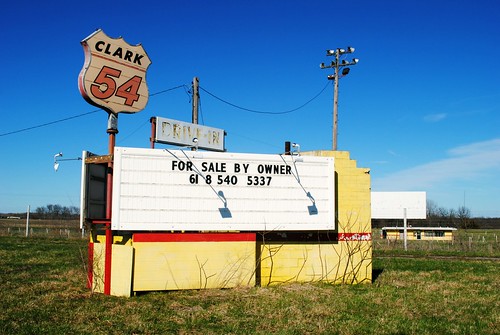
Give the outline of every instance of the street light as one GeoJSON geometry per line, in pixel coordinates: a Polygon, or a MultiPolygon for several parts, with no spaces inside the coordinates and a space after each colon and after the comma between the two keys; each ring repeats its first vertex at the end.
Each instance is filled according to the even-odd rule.
{"type": "Polygon", "coordinates": [[[342,55],[343,55],[355,52],[355,48],[349,46],[345,49],[340,48],[334,49],[330,49],[326,51],[326,56],[335,56],[335,60],[330,63],[330,65],[325,65],[325,63],[320,63],[320,69],[333,68],[335,74],[327,76],[328,80],[334,80],[334,84],[333,123],[333,150],[336,151],[337,149],[337,137],[338,115],[338,91],[339,79],[344,76],[348,74],[350,70],[347,66],[356,65],[360,60],[354,57],[350,62],[345,59],[340,59],[342,55]],[[341,75],[339,75],[339,70],[342,69],[341,75]]]}
{"type": "Polygon", "coordinates": [[[63,153],[61,152],[60,152],[54,155],[54,169],[56,173],[57,172],[60,164],[59,162],[62,161],[81,160],[83,159],[79,157],[78,158],[60,159],[57,158],[59,157],[63,157],[63,153]]]}

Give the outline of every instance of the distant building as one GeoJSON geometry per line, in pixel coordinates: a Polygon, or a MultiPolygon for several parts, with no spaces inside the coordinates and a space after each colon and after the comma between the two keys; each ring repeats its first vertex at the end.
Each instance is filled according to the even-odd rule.
{"type": "MultiPolygon", "coordinates": [[[[407,240],[438,240],[449,241],[453,240],[453,232],[457,230],[456,228],[448,227],[407,227],[407,240]]],[[[383,227],[381,231],[382,237],[383,239],[396,240],[404,240],[404,227],[383,227]]]]}

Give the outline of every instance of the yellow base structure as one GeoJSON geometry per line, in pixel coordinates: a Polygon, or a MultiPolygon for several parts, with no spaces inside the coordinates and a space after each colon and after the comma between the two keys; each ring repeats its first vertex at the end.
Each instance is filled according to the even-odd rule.
{"type": "MultiPolygon", "coordinates": [[[[144,232],[133,232],[113,238],[111,269],[111,295],[129,296],[135,292],[144,291],[219,288],[230,288],[240,286],[265,286],[291,282],[318,282],[355,284],[372,282],[372,247],[370,178],[369,169],[356,167],[356,161],[350,159],[348,152],[330,151],[316,151],[301,154],[335,157],[335,198],[336,230],[324,232],[188,233],[144,232]]],[[[103,292],[105,238],[101,233],[93,235],[91,242],[93,263],[92,272],[89,276],[94,291],[103,292]]]]}

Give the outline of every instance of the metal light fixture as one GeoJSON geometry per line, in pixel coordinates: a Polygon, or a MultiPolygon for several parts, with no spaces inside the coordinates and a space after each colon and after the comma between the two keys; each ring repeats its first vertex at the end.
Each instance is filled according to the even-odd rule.
{"type": "Polygon", "coordinates": [[[64,153],[60,152],[54,155],[54,169],[56,173],[57,171],[59,166],[59,162],[57,160],[58,157],[62,157],[64,153]]]}
{"type": "Polygon", "coordinates": [[[82,159],[81,157],[76,158],[62,159],[58,159],[58,157],[63,157],[63,153],[61,152],[60,152],[54,155],[54,169],[56,173],[57,172],[60,164],[59,162],[62,161],[79,160],[83,160],[82,159]]]}
{"type": "Polygon", "coordinates": [[[330,63],[330,65],[325,65],[325,63],[321,63],[320,66],[321,69],[330,68],[334,68],[334,73],[327,76],[328,80],[334,80],[333,124],[333,143],[332,147],[335,152],[337,149],[337,135],[338,113],[338,91],[339,79],[344,76],[348,74],[351,69],[346,66],[356,65],[360,60],[354,57],[351,62],[344,59],[340,59],[342,55],[354,52],[356,48],[349,46],[345,49],[341,48],[333,49],[326,49],[326,56],[335,56],[335,60],[330,63]],[[338,71],[342,68],[342,72],[338,71]]]}

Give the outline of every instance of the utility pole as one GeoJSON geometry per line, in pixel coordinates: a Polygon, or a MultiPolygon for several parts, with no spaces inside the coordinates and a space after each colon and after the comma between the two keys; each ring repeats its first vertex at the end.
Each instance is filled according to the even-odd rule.
{"type": "Polygon", "coordinates": [[[198,108],[199,102],[199,81],[198,77],[194,77],[193,79],[192,86],[192,123],[194,124],[198,124],[198,114],[199,106],[198,108]]]}
{"type": "Polygon", "coordinates": [[[360,59],[354,58],[350,62],[345,59],[341,61],[341,56],[349,53],[353,53],[355,49],[352,47],[348,47],[345,49],[340,48],[327,50],[326,56],[335,56],[335,60],[330,63],[330,65],[325,65],[325,63],[321,63],[320,66],[321,69],[330,68],[334,69],[334,75],[328,75],[328,80],[334,80],[333,105],[333,150],[336,151],[337,149],[338,118],[338,95],[339,79],[344,76],[348,74],[350,70],[347,66],[354,65],[358,63],[360,59]],[[343,68],[341,74],[339,74],[339,69],[343,68]]]}

